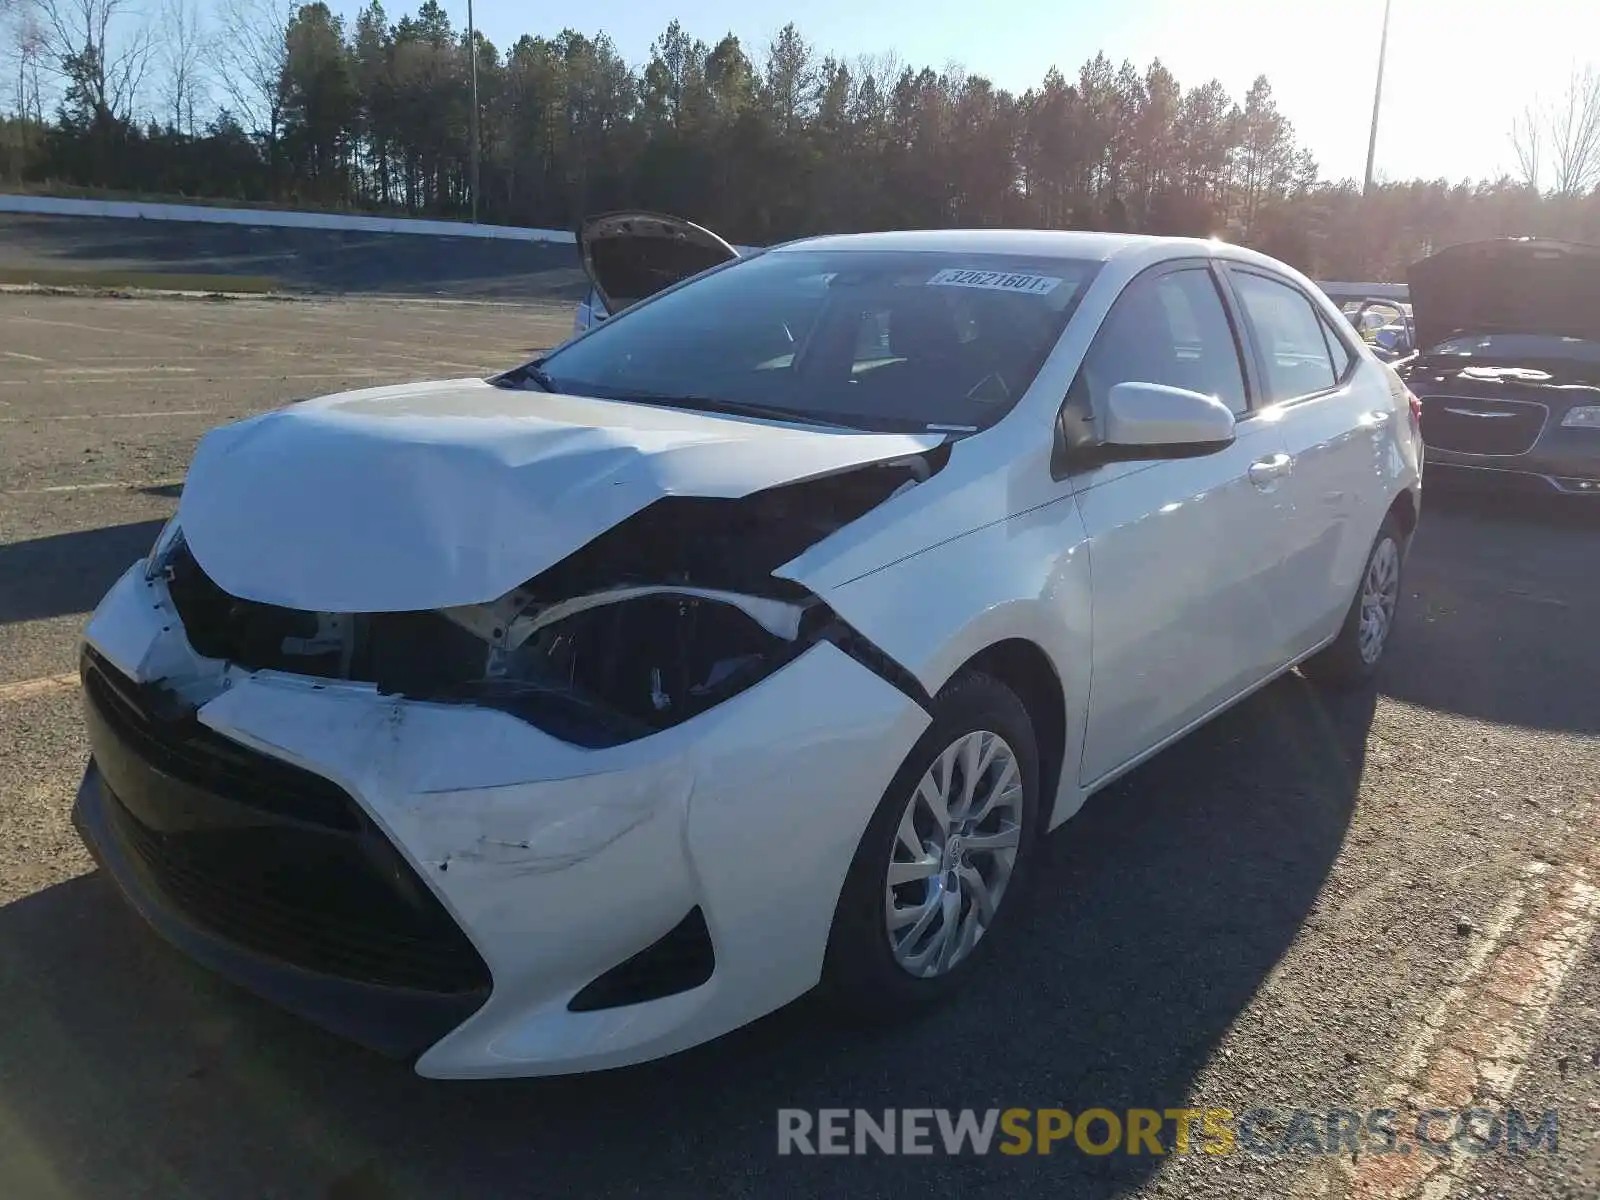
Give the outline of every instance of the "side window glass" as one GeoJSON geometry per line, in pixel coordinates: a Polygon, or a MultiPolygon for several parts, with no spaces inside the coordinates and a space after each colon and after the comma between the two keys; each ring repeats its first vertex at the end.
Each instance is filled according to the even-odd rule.
{"type": "Polygon", "coordinates": [[[1310,301],[1293,287],[1252,272],[1234,270],[1231,278],[1264,359],[1266,402],[1277,403],[1331,388],[1337,379],[1320,318],[1310,301]]]}
{"type": "Polygon", "coordinates": [[[1350,367],[1353,356],[1344,338],[1337,332],[1332,323],[1319,313],[1319,317],[1322,321],[1336,379],[1343,379],[1350,367]]]}
{"type": "Polygon", "coordinates": [[[1215,397],[1242,416],[1248,409],[1247,392],[1234,336],[1214,280],[1207,269],[1196,266],[1132,282],[1113,305],[1085,359],[1081,380],[1096,411],[1101,411],[1111,387],[1122,382],[1143,382],[1179,387],[1215,397]]]}

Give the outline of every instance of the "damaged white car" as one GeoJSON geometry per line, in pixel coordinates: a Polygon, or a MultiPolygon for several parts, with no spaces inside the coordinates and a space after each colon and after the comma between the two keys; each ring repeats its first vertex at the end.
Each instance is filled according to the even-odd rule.
{"type": "Polygon", "coordinates": [[[442,1077],[554,1074],[644,1061],[716,1037],[819,987],[835,1006],[882,1015],[913,1011],[994,965],[1047,830],[1070,818],[1091,792],[1296,663],[1340,681],[1370,677],[1386,645],[1420,498],[1420,445],[1409,395],[1309,281],[1273,260],[1219,243],[1060,232],[879,233],[805,240],[705,270],[661,289],[663,237],[620,238],[596,273],[599,291],[637,301],[549,355],[499,376],[374,389],[301,403],[212,431],[198,447],[175,520],[102,602],[86,631],[82,668],[93,755],[74,812],[85,842],[144,918],[196,960],[310,1019],[442,1077]]]}

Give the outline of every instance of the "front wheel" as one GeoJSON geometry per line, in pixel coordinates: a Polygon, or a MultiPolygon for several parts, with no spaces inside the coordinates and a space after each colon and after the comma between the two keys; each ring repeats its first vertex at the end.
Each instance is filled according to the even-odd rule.
{"type": "Polygon", "coordinates": [[[1361,685],[1375,676],[1393,629],[1400,593],[1405,540],[1395,516],[1387,515],[1370,551],[1359,588],[1336,640],[1302,664],[1302,673],[1315,681],[1347,686],[1361,685]]]}
{"type": "Polygon", "coordinates": [[[1040,783],[1037,745],[1029,714],[1013,691],[989,676],[973,673],[959,679],[935,699],[933,720],[895,776],[868,825],[841,890],[825,960],[821,994],[830,1007],[848,1016],[875,1020],[902,1015],[940,999],[959,986],[992,951],[997,937],[1011,924],[1028,881],[1040,833],[1040,783]]]}

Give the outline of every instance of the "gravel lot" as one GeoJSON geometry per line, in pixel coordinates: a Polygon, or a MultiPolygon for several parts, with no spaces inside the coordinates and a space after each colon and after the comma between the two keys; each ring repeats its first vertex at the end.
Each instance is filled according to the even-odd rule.
{"type": "Polygon", "coordinates": [[[565,335],[570,308],[433,302],[120,300],[0,295],[0,997],[0,1195],[22,1197],[226,1197],[968,1195],[1259,1197],[1600,1196],[1600,973],[1594,884],[1600,880],[1600,513],[1453,496],[1431,487],[1406,582],[1402,624],[1376,695],[1328,697],[1290,676],[1102,794],[1052,839],[1032,925],[993,977],[922,1022],[872,1034],[830,1028],[803,1002],[718,1043],[650,1066],[585,1078],[487,1084],[434,1084],[308,1028],[207,976],[155,941],[92,870],[66,819],[86,753],[74,680],[75,638],[101,592],[156,536],[198,435],[211,426],[315,392],[505,366],[565,335]],[[1558,1150],[1470,1159],[1081,1154],[1064,1143],[1051,1157],[779,1158],[775,1130],[779,1107],[1294,1108],[1464,1106],[1560,1110],[1558,1150]]]}

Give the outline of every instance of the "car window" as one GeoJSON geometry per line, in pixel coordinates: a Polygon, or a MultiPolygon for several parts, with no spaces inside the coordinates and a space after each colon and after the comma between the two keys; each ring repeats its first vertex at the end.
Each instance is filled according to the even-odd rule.
{"type": "Polygon", "coordinates": [[[1292,286],[1253,272],[1232,270],[1232,279],[1247,319],[1253,331],[1263,359],[1267,403],[1278,403],[1334,387],[1336,375],[1319,316],[1309,299],[1292,286]]]}
{"type": "Polygon", "coordinates": [[[1322,313],[1317,314],[1322,323],[1336,379],[1343,379],[1351,364],[1353,355],[1345,340],[1335,329],[1332,323],[1322,313]]]}
{"type": "Polygon", "coordinates": [[[585,338],[560,348],[540,362],[543,374],[558,390],[603,398],[740,410],[771,408],[774,415],[872,429],[982,429],[1000,418],[1020,399],[1057,342],[1100,263],[1084,260],[946,250],[805,249],[797,247],[739,261],[627,309],[585,338]]]}
{"type": "Polygon", "coordinates": [[[1111,387],[1124,382],[1145,382],[1180,387],[1218,398],[1240,416],[1248,410],[1248,397],[1235,338],[1214,279],[1206,267],[1194,267],[1135,279],[1112,306],[1085,359],[1082,378],[1094,411],[1102,411],[1111,387]]]}

